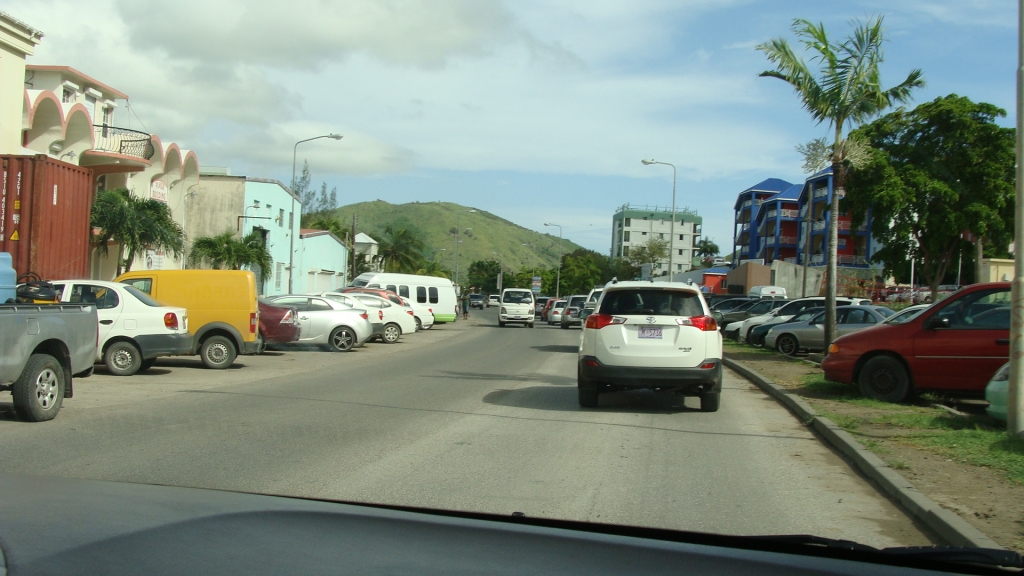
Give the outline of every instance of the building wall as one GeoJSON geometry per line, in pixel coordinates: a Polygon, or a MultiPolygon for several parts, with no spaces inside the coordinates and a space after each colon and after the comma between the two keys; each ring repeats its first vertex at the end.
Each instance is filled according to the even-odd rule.
{"type": "MultiPolygon", "coordinates": [[[[630,209],[621,209],[613,215],[611,257],[621,257],[628,252],[628,248],[645,244],[652,238],[663,239],[670,242],[670,250],[674,251],[672,258],[676,273],[689,271],[696,265],[695,248],[701,233],[702,217],[692,213],[677,211],[673,237],[670,211],[661,211],[630,209]]],[[[669,258],[665,258],[657,264],[653,272],[654,277],[668,273],[669,258]]]]}
{"type": "Polygon", "coordinates": [[[0,12],[0,78],[5,79],[0,86],[0,154],[22,154],[22,131],[25,111],[24,109],[25,87],[18,79],[23,79],[25,75],[26,57],[32,55],[39,40],[39,33],[0,12]]]}
{"type": "Polygon", "coordinates": [[[754,286],[759,286],[772,285],[772,273],[770,267],[760,264],[748,262],[740,265],[727,274],[727,283],[729,287],[729,293],[735,293],[746,294],[749,289],[754,286]]]}
{"type": "MultiPolygon", "coordinates": [[[[329,233],[319,231],[311,234],[304,234],[300,239],[300,251],[296,267],[298,272],[294,280],[295,285],[294,289],[295,293],[309,293],[343,288],[347,283],[349,255],[348,250],[337,237],[329,233]]],[[[279,287],[276,279],[271,282],[275,291],[286,286],[282,283],[279,287]]],[[[280,293],[269,290],[268,293],[280,293]]]]}
{"type": "Polygon", "coordinates": [[[1015,274],[1015,262],[1011,259],[982,259],[982,276],[979,282],[993,282],[1012,281],[1015,274]]]}
{"type": "MultiPolygon", "coordinates": [[[[285,186],[278,181],[246,178],[243,211],[237,213],[236,217],[242,215],[248,216],[242,221],[241,235],[245,236],[254,229],[262,229],[266,235],[266,244],[274,263],[269,280],[263,283],[262,295],[289,294],[289,278],[292,274],[290,252],[295,249],[294,265],[297,271],[302,247],[299,236],[300,226],[301,204],[285,186]],[[260,208],[250,208],[259,200],[260,208]],[[280,277],[281,288],[277,288],[278,282],[276,277],[280,277]]],[[[297,273],[291,280],[292,286],[291,292],[297,293],[301,291],[296,283],[303,282],[297,273]]]]}

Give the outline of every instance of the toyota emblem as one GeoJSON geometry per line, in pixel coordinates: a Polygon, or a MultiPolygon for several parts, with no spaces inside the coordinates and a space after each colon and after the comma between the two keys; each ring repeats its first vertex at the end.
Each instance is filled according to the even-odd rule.
{"type": "Polygon", "coordinates": [[[650,316],[646,318],[646,321],[649,323],[654,323],[656,320],[656,318],[652,316],[650,316]]]}

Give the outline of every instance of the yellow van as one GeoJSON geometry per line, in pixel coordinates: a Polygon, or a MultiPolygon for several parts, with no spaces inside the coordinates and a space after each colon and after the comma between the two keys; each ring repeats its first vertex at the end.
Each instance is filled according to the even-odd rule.
{"type": "Polygon", "coordinates": [[[239,354],[255,354],[259,347],[258,336],[259,314],[255,278],[253,272],[230,270],[149,270],[127,272],[115,280],[128,284],[148,294],[163,304],[187,308],[189,320],[188,327],[194,338],[190,355],[199,354],[205,366],[216,369],[224,369],[230,366],[239,354]]]}

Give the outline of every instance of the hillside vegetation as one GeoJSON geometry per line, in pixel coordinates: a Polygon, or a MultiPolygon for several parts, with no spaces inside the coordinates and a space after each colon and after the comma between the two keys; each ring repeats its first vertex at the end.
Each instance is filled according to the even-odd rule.
{"type": "MultiPolygon", "coordinates": [[[[380,241],[387,226],[397,229],[406,228],[424,243],[423,255],[428,259],[435,258],[446,269],[455,270],[455,232],[459,211],[475,208],[444,202],[394,204],[378,200],[348,205],[336,209],[335,214],[345,228],[350,228],[353,214],[359,216],[355,231],[365,233],[380,241]]],[[[524,269],[558,267],[559,236],[532,231],[488,212],[477,209],[475,213],[461,212],[462,231],[459,258],[460,268],[465,271],[472,262],[497,259],[507,269],[518,271],[524,269]]],[[[567,255],[581,247],[563,238],[562,253],[567,255]]]]}

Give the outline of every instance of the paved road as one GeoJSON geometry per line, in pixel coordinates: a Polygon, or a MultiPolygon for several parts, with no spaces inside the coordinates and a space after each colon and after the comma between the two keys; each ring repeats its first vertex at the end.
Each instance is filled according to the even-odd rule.
{"type": "Polygon", "coordinates": [[[698,412],[697,402],[643,392],[603,395],[599,410],[580,410],[576,404],[575,352],[580,332],[542,326],[497,328],[495,310],[475,311],[471,320],[408,336],[397,345],[372,344],[347,354],[297,350],[241,359],[233,370],[205,371],[195,359],[165,361],[147,375],[121,379],[102,375],[76,382],[76,394],[54,422],[34,425],[15,421],[6,395],[0,405],[0,469],[11,472],[202,487],[299,496],[539,516],[739,534],[806,533],[850,539],[877,546],[926,544],[929,538],[775,402],[730,372],[726,374],[721,411],[710,414],[698,412]]]}

